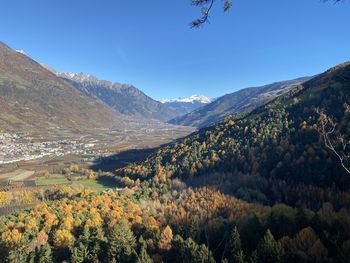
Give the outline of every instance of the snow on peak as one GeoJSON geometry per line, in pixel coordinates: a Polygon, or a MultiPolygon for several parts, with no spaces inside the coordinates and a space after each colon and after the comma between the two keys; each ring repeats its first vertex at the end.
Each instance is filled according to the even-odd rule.
{"type": "Polygon", "coordinates": [[[96,78],[89,74],[83,73],[65,72],[57,72],[56,74],[57,76],[73,80],[79,82],[91,81],[96,80],[96,78]]]}
{"type": "Polygon", "coordinates": [[[23,50],[16,50],[16,52],[26,55],[26,52],[23,50]]]}
{"type": "Polygon", "coordinates": [[[170,99],[160,99],[160,102],[163,103],[170,103],[175,102],[190,103],[199,102],[205,104],[209,103],[213,100],[212,99],[206,96],[201,95],[197,95],[195,94],[191,96],[186,98],[170,99]]]}

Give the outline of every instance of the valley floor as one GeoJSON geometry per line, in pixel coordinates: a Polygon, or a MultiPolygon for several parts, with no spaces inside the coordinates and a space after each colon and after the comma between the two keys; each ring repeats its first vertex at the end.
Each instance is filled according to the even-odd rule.
{"type": "Polygon", "coordinates": [[[115,166],[121,167],[142,157],[152,149],[171,142],[192,133],[194,129],[189,127],[170,125],[155,121],[136,121],[128,120],[128,124],[125,130],[109,130],[90,131],[86,134],[74,134],[71,132],[65,131],[61,134],[45,132],[37,132],[33,134],[21,134],[5,132],[0,133],[0,182],[9,180],[20,181],[30,179],[48,173],[54,173],[63,169],[73,164],[77,164],[87,168],[91,166],[98,167],[98,169],[107,170],[113,169],[113,167],[102,168],[112,160],[115,166]],[[117,156],[121,154],[122,158],[117,156]]]}

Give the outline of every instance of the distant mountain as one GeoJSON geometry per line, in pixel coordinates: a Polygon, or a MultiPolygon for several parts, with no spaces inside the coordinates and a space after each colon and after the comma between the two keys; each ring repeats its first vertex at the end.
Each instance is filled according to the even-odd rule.
{"type": "Polygon", "coordinates": [[[0,42],[0,130],[5,131],[32,131],[36,129],[41,131],[49,129],[53,131],[62,129],[75,130],[73,131],[100,128],[122,127],[123,123],[114,112],[102,104],[95,101],[76,89],[68,83],[59,78],[54,74],[21,52],[17,52],[6,45],[0,42]]]}
{"type": "Polygon", "coordinates": [[[98,79],[94,76],[82,73],[62,73],[56,72],[57,76],[71,84],[76,88],[92,98],[101,102],[108,106],[118,113],[128,116],[147,119],[153,119],[163,121],[167,121],[177,116],[176,112],[174,110],[170,109],[161,103],[149,97],[132,85],[116,83],[111,83],[113,82],[98,79]]]}
{"type": "Polygon", "coordinates": [[[294,87],[310,79],[310,76],[296,79],[278,82],[258,87],[245,88],[233,93],[225,95],[202,107],[183,116],[177,117],[169,121],[169,123],[174,124],[197,127],[201,128],[215,123],[230,115],[245,113],[265,104],[280,95],[294,87]]]}
{"type": "Polygon", "coordinates": [[[204,104],[209,103],[213,100],[212,99],[206,96],[201,95],[197,95],[195,94],[187,98],[169,99],[164,99],[166,98],[160,99],[161,104],[162,103],[171,103],[175,102],[184,103],[193,103],[197,102],[202,103],[204,104]]]}
{"type": "Polygon", "coordinates": [[[193,95],[187,98],[169,99],[161,99],[160,102],[177,113],[180,116],[184,115],[193,111],[213,101],[212,100],[212,99],[208,97],[200,95],[193,95]]]}

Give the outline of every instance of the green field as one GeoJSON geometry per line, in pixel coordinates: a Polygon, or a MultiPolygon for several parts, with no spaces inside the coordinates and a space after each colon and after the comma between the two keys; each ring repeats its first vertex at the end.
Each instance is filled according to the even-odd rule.
{"type": "Polygon", "coordinates": [[[90,188],[99,192],[109,188],[113,188],[117,186],[116,185],[112,180],[102,179],[92,180],[94,179],[87,179],[85,180],[78,180],[73,182],[73,185],[77,186],[81,186],[86,188],[90,188]]]}
{"type": "Polygon", "coordinates": [[[36,180],[36,185],[40,186],[51,185],[56,185],[65,184],[69,183],[69,182],[66,177],[59,177],[57,178],[41,178],[36,180]]]}
{"type": "Polygon", "coordinates": [[[109,188],[113,188],[117,187],[114,180],[111,178],[104,177],[97,179],[86,179],[80,180],[78,179],[70,181],[65,176],[61,175],[55,175],[57,176],[52,176],[49,178],[40,178],[36,179],[36,185],[40,186],[55,185],[70,184],[73,186],[86,188],[90,188],[99,192],[109,188]]]}

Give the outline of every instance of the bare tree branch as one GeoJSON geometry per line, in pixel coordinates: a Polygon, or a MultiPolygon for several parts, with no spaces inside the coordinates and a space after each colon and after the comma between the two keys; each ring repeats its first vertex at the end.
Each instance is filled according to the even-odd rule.
{"type": "MultiPolygon", "coordinates": [[[[201,12],[202,16],[200,18],[196,19],[191,22],[191,27],[194,28],[198,28],[205,24],[209,22],[210,14],[216,0],[192,0],[191,2],[193,6],[200,7],[201,7],[201,12]]],[[[223,7],[224,12],[225,12],[229,11],[232,5],[232,0],[223,0],[225,1],[223,7]]]]}
{"type": "MultiPolygon", "coordinates": [[[[322,137],[326,147],[330,150],[336,155],[345,171],[350,174],[350,149],[349,151],[350,144],[350,140],[346,138],[345,134],[341,134],[339,130],[337,129],[337,125],[331,117],[327,115],[324,111],[318,108],[316,111],[319,114],[318,129],[319,132],[322,137]]],[[[345,110],[345,114],[350,114],[350,106],[347,104],[344,105],[345,110]]]]}
{"type": "MultiPolygon", "coordinates": [[[[196,19],[191,22],[191,27],[194,28],[198,28],[205,24],[205,23],[209,23],[210,13],[214,5],[214,3],[218,0],[191,0],[192,5],[197,7],[201,7],[201,12],[202,16],[200,18],[196,19]]],[[[226,12],[230,10],[232,6],[232,0],[221,0],[224,1],[223,9],[225,13],[226,12]]],[[[346,0],[320,0],[323,2],[327,2],[331,1],[335,3],[337,3],[345,1],[346,0]]]]}

